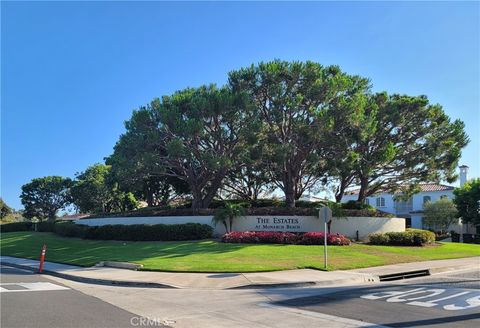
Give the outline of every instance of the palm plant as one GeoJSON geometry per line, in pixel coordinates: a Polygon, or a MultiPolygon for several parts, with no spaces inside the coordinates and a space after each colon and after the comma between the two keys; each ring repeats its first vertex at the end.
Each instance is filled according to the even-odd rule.
{"type": "Polygon", "coordinates": [[[216,211],[212,219],[212,223],[215,225],[219,223],[222,223],[226,229],[226,233],[232,232],[233,222],[236,217],[245,216],[246,212],[245,208],[240,204],[230,203],[226,202],[224,208],[221,208],[216,211]]]}

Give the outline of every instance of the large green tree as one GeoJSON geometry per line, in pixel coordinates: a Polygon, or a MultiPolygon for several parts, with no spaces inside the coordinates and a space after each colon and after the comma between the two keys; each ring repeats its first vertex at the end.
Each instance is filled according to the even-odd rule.
{"type": "Polygon", "coordinates": [[[113,154],[106,159],[106,164],[111,166],[111,171],[112,177],[119,185],[122,190],[127,190],[133,193],[138,199],[142,199],[147,202],[148,206],[165,205],[173,196],[188,193],[188,187],[185,182],[174,177],[158,175],[159,167],[161,160],[160,156],[165,154],[165,147],[160,147],[161,141],[161,137],[158,119],[153,111],[146,108],[141,108],[134,112],[130,120],[125,123],[126,132],[120,136],[119,140],[115,145],[113,154]]]}
{"type": "Polygon", "coordinates": [[[239,163],[236,170],[231,170],[224,181],[223,189],[225,192],[228,198],[234,198],[248,200],[256,200],[260,198],[266,197],[274,191],[274,186],[269,179],[264,169],[262,161],[262,155],[266,145],[262,143],[251,142],[252,146],[243,156],[238,159],[239,163]]]}
{"type": "Polygon", "coordinates": [[[471,180],[467,182],[461,187],[454,190],[454,196],[455,194],[454,202],[457,208],[459,217],[461,218],[463,222],[472,224],[478,226],[480,225],[480,178],[476,178],[471,180]]]}
{"type": "Polygon", "coordinates": [[[165,177],[172,177],[184,181],[188,186],[193,198],[192,209],[206,208],[217,194],[225,178],[230,171],[235,171],[240,164],[238,160],[248,149],[249,141],[255,133],[255,120],[247,97],[241,93],[234,93],[228,88],[218,88],[213,85],[194,88],[179,91],[170,96],[166,96],[153,100],[146,110],[156,123],[157,130],[147,142],[152,143],[155,150],[155,167],[151,170],[152,174],[165,177]]]}
{"type": "Polygon", "coordinates": [[[137,202],[132,193],[120,190],[117,183],[111,179],[110,173],[111,167],[103,164],[94,164],[86,169],[85,171],[78,174],[71,189],[72,201],[79,210],[84,213],[99,213],[131,210],[137,208],[137,202]]]}
{"type": "Polygon", "coordinates": [[[435,230],[439,229],[443,231],[447,231],[450,225],[458,221],[458,214],[457,210],[453,201],[447,198],[442,198],[434,202],[427,202],[424,207],[423,223],[430,228],[435,230]]]}
{"type": "Polygon", "coordinates": [[[346,134],[351,140],[345,150],[348,155],[345,167],[337,166],[340,171],[338,176],[348,178],[347,182],[357,184],[360,188],[358,201],[363,202],[365,198],[380,191],[400,192],[407,196],[417,191],[419,182],[438,182],[445,180],[450,182],[456,180],[456,170],[462,149],[468,144],[468,138],[464,130],[464,123],[459,120],[451,121],[440,105],[430,104],[426,96],[388,95],[384,93],[377,94],[364,94],[363,100],[356,102],[356,106],[342,107],[338,113],[342,121],[348,122],[346,134]],[[355,176],[350,176],[353,171],[355,176]]]}
{"type": "Polygon", "coordinates": [[[46,176],[48,177],[36,178],[22,186],[21,201],[25,209],[23,215],[24,217],[29,218],[37,217],[41,222],[45,219],[54,220],[58,211],[67,207],[71,202],[70,189],[72,185],[72,180],[68,178],[64,178],[59,176],[46,176]]]}
{"type": "Polygon", "coordinates": [[[322,121],[317,118],[329,110],[334,102],[343,95],[349,95],[368,89],[368,80],[359,77],[346,75],[336,66],[325,66],[312,62],[290,62],[275,60],[234,71],[229,74],[229,82],[233,90],[237,92],[245,92],[249,94],[258,112],[258,119],[262,124],[263,131],[259,140],[269,146],[263,156],[264,160],[263,165],[265,172],[270,180],[285,193],[287,207],[295,207],[295,201],[309,188],[325,175],[327,162],[323,152],[333,140],[321,138],[322,121]]]}

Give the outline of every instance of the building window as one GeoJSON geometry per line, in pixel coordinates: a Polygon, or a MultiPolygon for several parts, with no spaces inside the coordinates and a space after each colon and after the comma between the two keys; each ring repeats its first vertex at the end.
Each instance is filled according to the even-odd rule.
{"type": "Polygon", "coordinates": [[[429,196],[424,196],[423,199],[423,204],[427,204],[426,203],[431,201],[431,197],[429,196]]]}
{"type": "Polygon", "coordinates": [[[369,205],[369,199],[367,198],[365,198],[364,203],[365,205],[369,205]]]}
{"type": "Polygon", "coordinates": [[[440,196],[440,199],[448,199],[448,196],[447,195],[444,195],[440,196]]]}
{"type": "Polygon", "coordinates": [[[385,207],[385,198],[381,197],[378,197],[376,200],[376,206],[379,207],[385,207]]]}

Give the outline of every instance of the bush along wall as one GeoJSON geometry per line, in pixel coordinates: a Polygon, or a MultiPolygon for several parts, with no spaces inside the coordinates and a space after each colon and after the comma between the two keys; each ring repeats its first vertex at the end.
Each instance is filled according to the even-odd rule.
{"type": "Polygon", "coordinates": [[[32,223],[30,222],[14,222],[12,223],[1,224],[0,227],[0,232],[5,233],[10,232],[23,231],[27,231],[32,230],[32,223]]]}
{"type": "MultiPolygon", "coordinates": [[[[210,225],[194,223],[178,224],[167,225],[163,224],[149,225],[115,225],[93,226],[80,225],[70,222],[59,222],[57,223],[49,222],[38,223],[37,230],[40,232],[53,232],[64,237],[72,237],[88,239],[111,240],[140,241],[168,241],[195,240],[212,238],[213,229],[210,225]]],[[[21,222],[17,223],[1,225],[1,232],[28,231],[33,230],[32,224],[28,222],[21,222]]]]}
{"type": "MultiPolygon", "coordinates": [[[[222,236],[222,241],[228,243],[249,243],[282,244],[314,245],[323,245],[325,234],[321,232],[293,233],[287,232],[243,232],[233,231],[222,236]]],[[[346,237],[339,234],[327,234],[327,244],[332,245],[350,245],[350,240],[346,237]]]]}
{"type": "Polygon", "coordinates": [[[435,243],[435,233],[426,230],[416,229],[408,229],[404,232],[392,232],[372,234],[369,236],[369,240],[370,244],[375,245],[384,245],[407,246],[423,246],[435,243]]]}

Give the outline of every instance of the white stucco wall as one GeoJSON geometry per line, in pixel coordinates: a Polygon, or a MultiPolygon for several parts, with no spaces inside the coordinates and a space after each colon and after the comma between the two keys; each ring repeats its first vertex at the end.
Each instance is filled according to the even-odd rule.
{"type": "Polygon", "coordinates": [[[416,214],[412,214],[411,217],[411,227],[414,228],[419,229],[423,229],[423,219],[422,215],[416,214]]]}
{"type": "Polygon", "coordinates": [[[413,195],[412,203],[413,211],[419,211],[423,210],[423,200],[424,196],[428,196],[430,197],[432,202],[434,202],[438,200],[443,196],[447,196],[448,199],[454,199],[454,197],[453,190],[446,190],[444,191],[439,191],[423,192],[413,195]]]}
{"type": "MultiPolygon", "coordinates": [[[[367,197],[368,201],[368,204],[373,207],[384,212],[395,214],[394,201],[393,196],[392,194],[384,193],[378,193],[380,194],[376,194],[373,196],[367,197]],[[376,206],[376,201],[378,197],[383,197],[385,200],[385,206],[376,206]]],[[[352,200],[353,201],[357,201],[358,197],[359,196],[355,194],[353,195],[344,195],[341,201],[343,203],[345,203],[352,200]]]]}
{"type": "MultiPolygon", "coordinates": [[[[357,230],[359,235],[359,239],[363,240],[367,239],[368,235],[372,233],[397,232],[401,232],[405,231],[405,219],[401,218],[368,217],[348,217],[344,218],[332,218],[331,233],[339,233],[345,235],[355,241],[357,230]]],[[[320,231],[324,231],[322,226],[320,231]]]]}
{"type": "MultiPolygon", "coordinates": [[[[247,216],[235,219],[233,228],[237,231],[288,231],[295,232],[324,231],[324,223],[315,216],[247,216]]],[[[349,217],[345,218],[332,218],[331,233],[339,233],[355,239],[357,230],[358,230],[360,239],[366,239],[369,233],[373,233],[395,231],[405,231],[405,220],[400,218],[357,217],[349,217]]],[[[212,216],[173,216],[169,217],[116,217],[75,220],[76,224],[82,224],[92,226],[98,226],[116,224],[124,224],[128,225],[137,224],[168,224],[199,223],[212,225],[212,216]]],[[[225,229],[223,224],[214,225],[214,234],[219,235],[225,233],[225,229]]]]}

